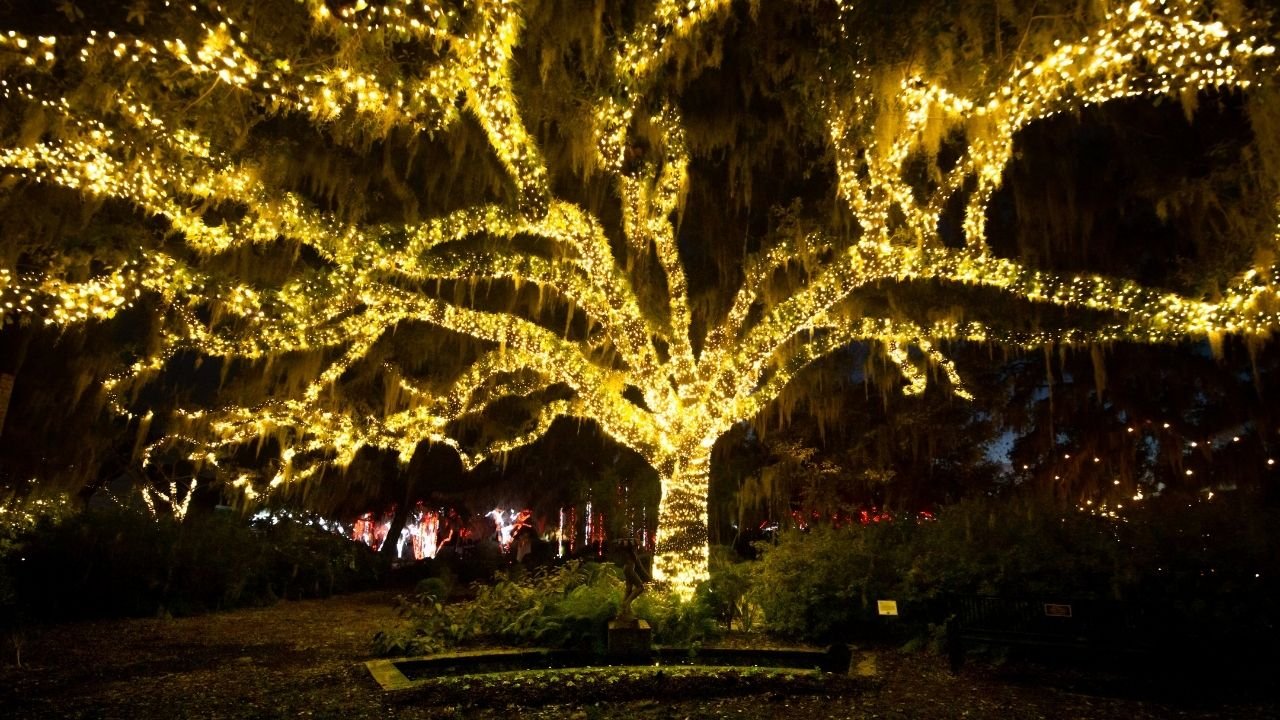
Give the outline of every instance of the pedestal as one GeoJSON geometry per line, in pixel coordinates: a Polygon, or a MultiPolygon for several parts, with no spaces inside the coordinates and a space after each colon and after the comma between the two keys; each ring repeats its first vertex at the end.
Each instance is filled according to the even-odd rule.
{"type": "Polygon", "coordinates": [[[646,621],[638,619],[624,620],[615,619],[609,622],[607,644],[609,656],[632,658],[646,657],[652,653],[652,630],[646,621]]]}

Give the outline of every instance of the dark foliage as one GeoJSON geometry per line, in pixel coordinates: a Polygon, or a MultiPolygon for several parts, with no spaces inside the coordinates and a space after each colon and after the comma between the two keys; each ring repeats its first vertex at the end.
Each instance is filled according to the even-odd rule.
{"type": "Polygon", "coordinates": [[[919,637],[946,619],[950,598],[957,595],[992,595],[1011,598],[1077,599],[1121,604],[1125,611],[1150,620],[1135,632],[1158,632],[1189,647],[1256,648],[1260,641],[1277,636],[1280,619],[1273,602],[1280,588],[1280,539],[1266,529],[1276,522],[1275,511],[1249,507],[1249,496],[1200,501],[1156,497],[1121,521],[1078,511],[1059,511],[1053,503],[1017,498],[970,500],[951,507],[932,522],[896,522],[782,534],[775,544],[762,544],[763,557],[756,569],[751,597],[759,605],[770,632],[826,642],[832,638],[919,637]],[[878,616],[876,600],[896,599],[901,615],[895,619],[878,616]]]}
{"type": "MultiPolygon", "coordinates": [[[[414,594],[401,598],[401,613],[409,622],[408,627],[380,632],[374,642],[382,654],[429,654],[456,647],[494,645],[534,646],[604,652],[608,622],[618,614],[624,586],[620,570],[611,564],[600,564],[571,560],[560,566],[547,568],[530,573],[519,570],[496,575],[490,584],[473,583],[469,600],[453,601],[447,579],[431,578],[421,581],[414,594]]],[[[711,609],[702,596],[687,602],[673,594],[651,591],[637,599],[633,612],[650,624],[659,643],[688,645],[719,632],[711,609]]]]}
{"type": "Polygon", "coordinates": [[[319,597],[370,587],[385,573],[385,563],[366,547],[308,525],[286,521],[273,525],[251,525],[235,514],[215,514],[190,517],[183,523],[164,517],[157,519],[119,508],[92,509],[57,524],[43,523],[22,537],[4,559],[12,579],[14,602],[30,619],[51,620],[112,616],[178,615],[271,603],[281,598],[319,597]]]}

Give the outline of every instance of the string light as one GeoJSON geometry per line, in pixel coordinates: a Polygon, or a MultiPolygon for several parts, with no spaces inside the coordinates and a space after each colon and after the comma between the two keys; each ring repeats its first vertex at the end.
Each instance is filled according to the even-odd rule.
{"type": "Polygon", "coordinates": [[[193,478],[185,489],[185,493],[180,493],[177,481],[170,481],[167,493],[157,488],[142,486],[140,492],[146,506],[153,517],[160,517],[155,500],[160,500],[168,505],[172,516],[179,521],[183,520],[189,508],[191,500],[194,495],[196,482],[193,478]]]}
{"type": "MultiPolygon", "coordinates": [[[[823,118],[842,198],[862,229],[852,242],[818,230],[799,232],[747,257],[740,286],[722,319],[695,317],[675,228],[688,185],[690,156],[684,118],[673,102],[653,102],[663,71],[681,48],[715,32],[732,7],[728,0],[658,0],[616,44],[608,86],[590,107],[591,167],[610,176],[622,209],[620,234],[573,202],[555,197],[552,174],[514,90],[514,58],[526,25],[524,4],[513,1],[356,3],[334,10],[326,0],[297,0],[310,36],[339,50],[324,62],[304,63],[256,37],[218,5],[174,5],[173,36],[156,39],[93,30],[78,39],[0,33],[0,53],[12,61],[0,89],[8,113],[36,107],[60,122],[41,138],[0,146],[0,167],[8,176],[130,205],[180,243],[154,242],[94,258],[107,268],[88,279],[57,263],[33,272],[0,267],[0,318],[33,317],[57,327],[110,319],[141,304],[163,316],[155,348],[103,382],[117,410],[128,413],[124,399],[184,352],[242,362],[311,352],[325,359],[299,393],[247,406],[180,410],[170,439],[192,446],[192,460],[215,464],[229,449],[270,437],[279,440],[280,458],[268,470],[240,473],[230,482],[249,498],[351,463],[363,447],[389,448],[407,463],[422,440],[449,445],[469,468],[538,440],[558,417],[591,417],[610,436],[641,454],[663,478],[654,576],[687,595],[707,571],[707,492],[712,446],[733,424],[762,412],[812,362],[854,341],[874,341],[903,375],[908,394],[923,393],[935,367],[958,398],[972,397],[939,344],[954,340],[1032,345],[1123,340],[1154,343],[1229,333],[1264,338],[1280,326],[1280,265],[1249,268],[1210,302],[1099,275],[1056,275],[990,254],[984,225],[988,206],[1013,156],[1014,136],[1037,120],[1124,98],[1173,96],[1216,88],[1244,90],[1275,75],[1274,49],[1253,26],[1229,28],[1194,1],[1138,0],[980,91],[962,92],[924,74],[907,76],[881,93],[865,91],[882,78],[867,68],[823,69],[824,100],[812,109],[823,118]],[[276,184],[261,164],[237,159],[236,140],[186,118],[225,112],[214,91],[268,116],[296,117],[367,144],[398,130],[432,134],[452,131],[466,115],[476,122],[514,191],[510,201],[489,201],[416,223],[361,223],[342,219],[276,184]],[[982,287],[1033,303],[1100,311],[1117,320],[1095,330],[1014,332],[972,322],[915,322],[853,313],[842,301],[873,283],[914,281],[982,287]],[[409,399],[379,414],[336,398],[334,387],[398,327],[424,323],[481,341],[491,348],[449,382],[411,381],[390,361],[381,368],[390,386],[409,399]],[[232,250],[283,243],[307,248],[321,264],[271,288],[219,269],[217,259],[232,250]],[[426,291],[443,283],[531,288],[568,312],[564,331],[551,330],[541,313],[500,312],[426,291]],[[939,127],[965,130],[967,148],[929,194],[917,196],[907,165],[939,127]],[[465,446],[458,428],[505,397],[543,402],[525,425],[509,436],[465,446]],[[774,275],[801,256],[825,258],[804,286],[779,302],[764,302],[774,275]],[[938,234],[942,210],[965,190],[964,248],[945,247],[938,234]],[[641,125],[651,150],[632,168],[626,152],[641,125]],[[60,77],[110,85],[110,94],[60,89],[60,77]],[[551,252],[521,252],[516,239],[539,238],[551,252]],[[243,212],[211,221],[203,208],[226,206],[243,212]],[[479,236],[491,241],[482,251],[458,242],[479,236]],[[657,273],[635,272],[652,253],[657,273]],[[571,333],[575,315],[585,320],[586,333],[571,333]]],[[[835,2],[844,39],[849,2],[835,2]]],[[[178,488],[155,496],[173,504],[178,488]]]]}

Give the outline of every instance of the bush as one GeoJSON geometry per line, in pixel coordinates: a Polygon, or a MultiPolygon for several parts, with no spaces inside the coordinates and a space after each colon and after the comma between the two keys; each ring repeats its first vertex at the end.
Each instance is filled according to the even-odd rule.
{"type": "Polygon", "coordinates": [[[755,563],[738,558],[731,547],[715,546],[710,549],[710,579],[698,587],[696,597],[714,619],[719,629],[740,629],[746,631],[752,630],[756,617],[761,613],[751,594],[755,563]]]}
{"type": "MultiPolygon", "coordinates": [[[[401,615],[410,621],[407,628],[380,632],[374,641],[382,654],[429,654],[460,646],[493,645],[537,646],[603,652],[607,645],[606,625],[618,613],[625,586],[620,569],[613,565],[571,560],[560,566],[527,573],[520,569],[498,574],[491,585],[473,584],[474,600],[449,603],[450,590],[446,582],[435,579],[424,580],[411,597],[401,598],[401,615]]],[[[651,624],[656,641],[667,644],[693,644],[719,632],[710,605],[700,600],[684,601],[670,593],[648,591],[633,604],[633,614],[651,624]]]]}
{"type": "Polygon", "coordinates": [[[270,549],[270,566],[262,576],[268,584],[269,594],[291,599],[325,596],[367,588],[376,584],[388,573],[389,561],[363,544],[307,524],[283,520],[276,524],[260,527],[257,531],[270,549]]]}
{"type": "Polygon", "coordinates": [[[828,642],[834,637],[863,636],[880,632],[875,602],[880,599],[897,599],[901,605],[908,599],[901,594],[901,573],[904,554],[915,526],[909,523],[883,523],[839,529],[817,527],[806,533],[792,531],[782,534],[776,544],[760,543],[761,559],[756,567],[751,595],[762,611],[768,630],[783,636],[828,642]]]}
{"type": "Polygon", "coordinates": [[[651,591],[640,596],[632,605],[635,615],[649,623],[653,630],[655,642],[665,645],[696,647],[706,641],[722,634],[722,629],[717,621],[715,610],[708,601],[705,583],[699,589],[692,600],[686,600],[674,593],[662,591],[657,592],[651,591]]]}
{"type": "Polygon", "coordinates": [[[21,604],[31,617],[47,620],[105,616],[156,614],[165,593],[170,563],[166,549],[172,547],[178,534],[174,523],[157,523],[136,513],[116,508],[106,508],[82,513],[57,524],[43,523],[23,537],[8,558],[21,604]]]}
{"type": "Polygon", "coordinates": [[[563,565],[527,573],[520,569],[498,574],[491,585],[473,584],[475,597],[468,602],[447,603],[448,589],[444,582],[434,579],[423,580],[414,596],[401,598],[401,614],[411,622],[407,629],[381,632],[375,638],[376,645],[383,654],[429,654],[456,646],[490,644],[532,645],[602,650],[605,642],[604,629],[608,620],[616,614],[623,592],[623,582],[614,567],[572,560],[563,565]]]}
{"type": "Polygon", "coordinates": [[[365,546],[310,526],[287,521],[263,527],[251,527],[238,516],[227,514],[193,516],[181,523],[169,518],[156,519],[121,508],[100,508],[75,515],[58,524],[44,523],[23,535],[5,558],[19,604],[30,617],[47,620],[93,617],[192,613],[270,603],[281,597],[296,598],[321,596],[370,586],[382,576],[385,562],[365,546]]]}
{"type": "Polygon", "coordinates": [[[1110,596],[1111,580],[1117,558],[1117,532],[1123,529],[1115,521],[1076,511],[1065,511],[1051,502],[1022,498],[967,500],[942,510],[937,521],[921,525],[904,554],[904,592],[915,598],[934,599],[946,594],[972,594],[1020,597],[1051,595],[1080,598],[1097,598],[1110,596]]]}
{"type": "Polygon", "coordinates": [[[746,597],[760,605],[768,632],[825,643],[834,638],[925,638],[931,624],[945,623],[950,595],[993,595],[1012,598],[1051,598],[1130,603],[1126,609],[1148,625],[1139,631],[1219,642],[1256,643],[1260,632],[1275,639],[1280,618],[1274,602],[1280,577],[1280,538],[1274,532],[1275,510],[1248,506],[1248,497],[1189,503],[1186,498],[1154,498],[1121,522],[1077,511],[1065,511],[1047,501],[1017,497],[969,500],[943,510],[934,522],[901,521],[840,529],[822,528],[782,533],[775,543],[759,543],[762,559],[750,566],[751,584],[746,597]],[[897,599],[901,616],[891,621],[877,617],[876,599],[897,599]]]}

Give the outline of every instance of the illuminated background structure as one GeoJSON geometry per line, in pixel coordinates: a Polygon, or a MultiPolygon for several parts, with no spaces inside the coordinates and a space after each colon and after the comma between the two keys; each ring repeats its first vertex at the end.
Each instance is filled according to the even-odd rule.
{"type": "MultiPolygon", "coordinates": [[[[0,308],[5,323],[69,327],[116,322],[140,329],[85,377],[145,433],[156,422],[166,438],[140,450],[141,460],[176,447],[216,470],[249,501],[285,487],[321,483],[368,447],[387,449],[407,463],[429,443],[454,447],[467,469],[538,440],[558,417],[584,418],[645,459],[661,476],[655,576],[686,592],[707,572],[707,493],[712,447],[732,427],[772,409],[806,367],[853,342],[868,342],[903,374],[905,393],[919,393],[935,377],[962,400],[969,394],[946,346],[958,340],[1026,347],[1242,336],[1263,342],[1280,326],[1280,133],[1274,24],[1245,2],[938,3],[512,0],[449,2],[285,0],[137,2],[119,8],[31,3],[31,12],[6,18],[0,45],[4,224],[0,308]],[[1237,190],[1244,220],[1200,234],[1201,271],[1175,285],[1080,268],[1065,270],[998,246],[988,234],[993,202],[1015,158],[1015,136],[1036,123],[1110,103],[1178,102],[1191,120],[1204,96],[1235,98],[1253,125],[1237,190]],[[207,361],[219,369],[217,391],[183,394],[175,410],[149,400],[148,384],[173,385],[207,361]]],[[[1165,209],[1171,227],[1187,219],[1176,203],[1165,209]]]]}

